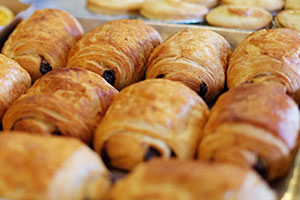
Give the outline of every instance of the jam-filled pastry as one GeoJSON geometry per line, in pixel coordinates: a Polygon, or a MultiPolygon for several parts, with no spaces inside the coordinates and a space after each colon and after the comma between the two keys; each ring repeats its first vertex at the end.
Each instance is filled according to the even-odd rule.
{"type": "Polygon", "coordinates": [[[163,79],[150,79],[132,85],[124,89],[116,96],[104,117],[96,130],[94,140],[94,148],[102,156],[104,160],[109,166],[126,170],[130,170],[139,163],[149,160],[154,157],[161,157],[165,159],[172,157],[184,160],[193,158],[195,154],[199,136],[208,115],[208,108],[204,101],[197,94],[182,83],[163,79]]]}
{"type": "Polygon", "coordinates": [[[143,17],[151,19],[160,20],[192,20],[196,19],[201,21],[204,20],[205,16],[208,12],[208,10],[205,6],[192,3],[186,2],[182,0],[145,0],[140,11],[140,13],[143,17]]]}
{"type": "Polygon", "coordinates": [[[29,74],[16,62],[15,61],[0,54],[0,109],[0,120],[1,120],[4,114],[7,109],[11,104],[12,103],[31,86],[31,78],[29,74]]]}
{"type": "Polygon", "coordinates": [[[284,88],[287,92],[290,95],[300,104],[300,96],[299,92],[300,86],[300,59],[299,55],[300,49],[300,34],[296,31],[290,29],[280,28],[275,29],[261,30],[253,33],[246,37],[237,47],[230,58],[227,73],[227,85],[229,89],[245,83],[265,82],[271,84],[277,85],[284,88]]]}
{"type": "Polygon", "coordinates": [[[3,126],[4,130],[18,130],[47,135],[51,134],[76,137],[91,145],[94,130],[109,106],[113,97],[119,92],[106,82],[103,78],[96,74],[87,70],[78,68],[60,68],[51,71],[41,78],[36,81],[30,89],[9,107],[3,118],[3,126]]]}
{"type": "Polygon", "coordinates": [[[219,2],[219,0],[182,0],[186,2],[196,3],[202,5],[203,5],[210,8],[211,7],[212,7],[216,6],[219,2]]]}
{"type": "Polygon", "coordinates": [[[286,10],[282,11],[276,16],[275,21],[276,25],[279,27],[283,27],[292,29],[296,30],[300,32],[300,7],[299,10],[286,10]]]}
{"type": "Polygon", "coordinates": [[[207,22],[211,25],[220,27],[240,29],[249,30],[255,30],[267,27],[271,24],[273,18],[271,13],[261,8],[257,7],[253,7],[241,5],[223,5],[217,7],[213,9],[207,14],[206,18],[207,22]]]}
{"type": "Polygon", "coordinates": [[[163,200],[235,200],[276,200],[276,193],[269,187],[267,183],[251,170],[228,164],[199,162],[195,161],[184,161],[172,160],[164,161],[155,159],[148,163],[144,163],[138,166],[126,177],[118,182],[107,194],[104,199],[107,200],[144,200],[148,199],[163,200]]]}
{"type": "Polygon", "coordinates": [[[36,10],[28,19],[21,22],[9,37],[2,50],[2,53],[6,56],[15,60],[31,75],[32,81],[34,81],[40,77],[53,69],[67,66],[66,65],[69,51],[71,48],[82,35],[83,31],[78,21],[68,13],[60,10],[52,9],[36,10]]]}
{"type": "Polygon", "coordinates": [[[87,8],[92,11],[96,13],[109,15],[113,15],[132,14],[137,14],[144,0],[87,0],[87,8]]]}
{"type": "Polygon", "coordinates": [[[99,156],[87,146],[78,140],[71,138],[67,138],[51,136],[46,136],[30,135],[23,132],[1,132],[0,137],[0,196],[5,199],[34,200],[55,200],[59,199],[68,200],[97,199],[101,199],[110,187],[110,182],[109,173],[99,156]]]}
{"type": "Polygon", "coordinates": [[[286,0],[285,3],[285,9],[300,10],[300,0],[286,0]]]}
{"type": "Polygon", "coordinates": [[[270,180],[283,176],[289,170],[298,146],[299,136],[299,112],[297,104],[286,94],[282,88],[267,84],[261,83],[256,84],[246,84],[232,89],[220,96],[212,109],[209,117],[204,129],[204,134],[200,143],[198,151],[198,155],[199,159],[220,162],[227,162],[246,167],[254,168],[261,176],[270,180]]]}
{"type": "Polygon", "coordinates": [[[162,40],[158,32],[153,28],[147,25],[143,21],[137,20],[121,19],[123,20],[118,20],[110,21],[100,26],[86,34],[82,39],[77,42],[70,52],[69,58],[67,66],[70,67],[80,67],[95,72],[100,75],[109,83],[118,89],[121,89],[131,84],[140,80],[144,77],[146,67],[145,64],[152,51],[162,40]]]}
{"type": "Polygon", "coordinates": [[[283,8],[285,1],[286,0],[221,0],[221,3],[224,4],[245,5],[243,6],[253,6],[262,8],[271,12],[273,11],[277,11],[283,8]]]}
{"type": "Polygon", "coordinates": [[[208,101],[212,100],[224,87],[225,79],[225,74],[227,67],[227,61],[232,52],[230,45],[223,37],[216,33],[211,31],[198,29],[185,29],[174,34],[157,47],[152,53],[147,64],[146,78],[163,78],[181,82],[188,86],[199,94],[204,99],[208,101]]]}

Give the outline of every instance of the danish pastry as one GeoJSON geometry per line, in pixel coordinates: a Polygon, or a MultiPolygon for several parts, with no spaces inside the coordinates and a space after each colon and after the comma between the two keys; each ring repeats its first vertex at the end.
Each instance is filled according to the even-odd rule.
{"type": "Polygon", "coordinates": [[[284,10],[277,15],[275,19],[276,25],[279,27],[283,27],[292,29],[296,30],[300,32],[300,22],[299,24],[300,18],[300,10],[284,10]]]}
{"type": "Polygon", "coordinates": [[[47,135],[51,134],[58,135],[70,136],[78,138],[89,144],[92,142],[93,134],[98,122],[100,121],[110,104],[113,97],[119,92],[107,83],[103,78],[96,74],[80,68],[59,68],[50,72],[35,82],[33,86],[20,98],[10,106],[3,118],[3,126],[4,130],[18,130],[47,135]]]}
{"type": "Polygon", "coordinates": [[[67,66],[66,65],[69,51],[76,41],[81,37],[83,32],[81,26],[77,20],[68,13],[60,10],[52,9],[36,10],[30,17],[30,18],[21,22],[9,37],[2,50],[2,53],[6,56],[15,60],[31,75],[32,81],[34,81],[40,77],[53,69],[67,66]]]}
{"type": "Polygon", "coordinates": [[[140,20],[131,20],[125,19],[119,20],[110,21],[103,25],[98,27],[85,35],[72,49],[70,53],[67,67],[80,67],[95,72],[100,75],[109,83],[119,89],[121,89],[131,84],[140,80],[144,77],[146,68],[145,65],[152,51],[161,41],[161,37],[157,31],[140,20]]]}
{"type": "Polygon", "coordinates": [[[219,0],[183,0],[186,2],[197,3],[201,5],[203,5],[210,8],[216,6],[219,2],[219,0]]]}
{"type": "Polygon", "coordinates": [[[181,31],[180,31],[170,37],[157,47],[152,53],[147,64],[146,78],[163,78],[181,82],[188,86],[199,94],[204,99],[208,101],[212,100],[224,87],[225,79],[225,73],[227,66],[227,61],[232,52],[229,44],[223,37],[216,33],[211,31],[198,29],[186,29],[181,31]]]}
{"type": "Polygon", "coordinates": [[[289,9],[298,10],[300,9],[300,0],[286,0],[285,3],[285,9],[289,9]]]}
{"type": "Polygon", "coordinates": [[[200,143],[197,156],[201,159],[219,162],[227,162],[254,169],[262,176],[270,180],[283,176],[289,169],[292,163],[298,145],[299,137],[299,124],[300,120],[298,106],[288,95],[286,95],[283,89],[272,85],[261,83],[256,84],[246,84],[232,89],[220,96],[212,109],[209,117],[204,129],[204,134],[200,143]]]}
{"type": "Polygon", "coordinates": [[[139,163],[150,159],[154,157],[161,157],[165,159],[172,157],[176,157],[179,159],[192,159],[195,153],[199,135],[206,120],[208,113],[208,108],[204,101],[193,91],[182,83],[163,79],[150,79],[132,85],[121,90],[120,94],[116,96],[104,117],[96,130],[94,140],[94,148],[102,156],[104,160],[109,166],[126,170],[130,170],[139,163]]]}
{"type": "Polygon", "coordinates": [[[28,89],[31,85],[31,79],[29,74],[16,62],[15,61],[0,54],[0,109],[0,120],[1,120],[5,112],[10,105],[15,100],[28,89]]]}
{"type": "Polygon", "coordinates": [[[233,4],[237,5],[252,6],[258,7],[262,8],[271,12],[276,11],[277,11],[283,8],[285,1],[283,0],[221,0],[221,3],[224,4],[233,4]]]}
{"type": "Polygon", "coordinates": [[[2,132],[0,135],[0,160],[1,164],[0,177],[0,197],[6,199],[23,199],[38,200],[42,199],[53,200],[61,199],[68,200],[95,199],[100,199],[108,191],[110,184],[109,173],[102,161],[91,149],[76,139],[48,136],[29,135],[22,132],[2,132]]]}
{"type": "Polygon", "coordinates": [[[223,199],[240,200],[277,200],[276,195],[260,177],[249,169],[243,168],[228,164],[211,164],[203,162],[170,160],[169,161],[153,160],[148,163],[139,165],[134,171],[122,180],[119,181],[108,194],[105,200],[140,200],[145,199],[168,200],[219,200],[223,199]]]}

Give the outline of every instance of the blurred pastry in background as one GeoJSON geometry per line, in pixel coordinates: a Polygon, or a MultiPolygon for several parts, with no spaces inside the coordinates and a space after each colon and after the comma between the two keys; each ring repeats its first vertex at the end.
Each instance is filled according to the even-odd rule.
{"type": "Polygon", "coordinates": [[[101,14],[110,15],[114,15],[131,14],[137,14],[144,0],[87,0],[87,8],[93,12],[101,14]]]}
{"type": "Polygon", "coordinates": [[[180,0],[145,0],[140,11],[140,14],[146,18],[148,18],[158,20],[185,20],[198,19],[199,21],[203,21],[205,17],[205,16],[208,12],[208,9],[204,6],[192,3],[188,3],[180,0]]]}
{"type": "Polygon", "coordinates": [[[14,18],[15,16],[13,12],[8,8],[4,6],[0,5],[0,26],[5,26],[9,24],[14,18]]]}
{"type": "Polygon", "coordinates": [[[294,10],[299,9],[300,9],[300,0],[286,0],[285,5],[285,9],[296,9],[294,10]]]}
{"type": "Polygon", "coordinates": [[[277,15],[275,19],[275,22],[278,27],[282,27],[289,28],[299,31],[300,31],[300,10],[284,10],[277,15]]]}
{"type": "Polygon", "coordinates": [[[197,3],[201,5],[203,5],[210,8],[211,7],[212,7],[216,6],[219,2],[219,0],[183,0],[186,2],[197,3]]]}
{"type": "Polygon", "coordinates": [[[230,28],[248,30],[255,30],[259,29],[264,28],[270,25],[272,21],[272,14],[262,8],[246,6],[238,5],[222,5],[213,9],[207,14],[206,19],[209,24],[214,26],[230,28]]]}
{"type": "Polygon", "coordinates": [[[262,8],[267,10],[271,12],[276,11],[277,11],[283,8],[284,4],[284,0],[222,0],[221,3],[224,4],[232,4],[239,5],[250,6],[254,6],[262,8]]]}

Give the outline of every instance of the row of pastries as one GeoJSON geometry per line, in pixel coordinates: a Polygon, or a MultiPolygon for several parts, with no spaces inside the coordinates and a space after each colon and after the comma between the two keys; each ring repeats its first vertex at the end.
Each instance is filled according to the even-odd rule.
{"type": "Polygon", "coordinates": [[[299,119],[300,36],[298,32],[288,29],[261,30],[251,34],[233,52],[228,42],[220,35],[211,31],[196,29],[188,29],[175,33],[163,42],[157,30],[138,20],[118,20],[107,22],[84,35],[80,23],[67,12],[52,9],[36,10],[31,17],[17,26],[4,45],[0,59],[0,114],[4,131],[0,135],[0,197],[8,199],[108,199],[112,200],[167,199],[211,199],[276,200],[278,195],[266,183],[286,175],[298,150],[299,119]],[[129,175],[112,186],[108,169],[119,169],[128,171],[129,175]],[[211,110],[206,104],[216,100],[211,110]]]}

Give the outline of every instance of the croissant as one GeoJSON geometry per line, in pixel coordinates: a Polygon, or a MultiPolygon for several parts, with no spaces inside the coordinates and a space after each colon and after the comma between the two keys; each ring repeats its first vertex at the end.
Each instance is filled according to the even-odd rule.
{"type": "Polygon", "coordinates": [[[94,145],[95,150],[100,154],[108,165],[119,169],[130,170],[139,163],[150,159],[154,157],[161,157],[165,159],[172,157],[176,157],[179,159],[191,159],[195,154],[198,138],[208,114],[208,108],[204,101],[194,92],[181,83],[162,79],[150,79],[132,85],[124,89],[116,96],[104,117],[95,132],[94,145]]]}
{"type": "Polygon", "coordinates": [[[96,74],[80,68],[59,68],[50,72],[35,82],[33,86],[22,96],[10,106],[3,118],[3,126],[4,130],[18,130],[46,135],[52,134],[57,135],[72,136],[80,139],[89,144],[92,142],[93,134],[97,124],[103,116],[111,102],[113,97],[119,92],[107,83],[103,78],[96,74]]]}
{"type": "Polygon", "coordinates": [[[29,74],[16,62],[15,61],[0,54],[0,89],[1,87],[0,94],[0,120],[1,120],[5,112],[10,105],[15,100],[28,89],[31,85],[31,79],[29,74]]]}
{"type": "Polygon", "coordinates": [[[21,22],[9,37],[4,46],[2,52],[4,55],[17,61],[31,76],[33,81],[55,68],[65,67],[67,62],[68,52],[75,43],[82,35],[83,31],[78,21],[68,13],[60,10],[50,9],[36,10],[30,17],[30,18],[21,22]]]}
{"type": "Polygon", "coordinates": [[[290,167],[297,149],[299,137],[299,112],[297,104],[288,96],[284,92],[282,88],[267,84],[260,83],[256,84],[246,84],[232,89],[220,96],[212,109],[204,130],[198,150],[198,159],[233,163],[242,166],[253,168],[261,175],[269,180],[272,180],[284,175],[290,167]]]}
{"type": "Polygon", "coordinates": [[[196,92],[207,101],[212,100],[224,88],[225,78],[225,73],[227,66],[227,61],[232,52],[229,43],[221,36],[215,32],[198,29],[185,29],[174,34],[157,47],[152,53],[147,64],[146,78],[163,78],[181,82],[188,86],[196,92]]]}
{"type": "Polygon", "coordinates": [[[78,140],[70,138],[57,137],[53,136],[42,136],[25,134],[25,132],[2,132],[0,135],[0,160],[1,164],[0,175],[0,194],[1,198],[10,199],[23,199],[38,200],[42,199],[53,200],[61,199],[66,200],[99,199],[106,193],[110,186],[109,173],[102,161],[92,150],[78,140]]]}
{"type": "Polygon", "coordinates": [[[300,64],[299,66],[300,60],[299,54],[300,48],[300,34],[297,32],[290,29],[278,28],[279,29],[261,30],[251,34],[242,41],[235,50],[230,58],[227,73],[227,87],[232,88],[245,83],[253,83],[264,82],[282,87],[286,90],[286,92],[294,98],[300,104],[300,95],[298,90],[300,89],[300,64]]]}
{"type": "Polygon", "coordinates": [[[118,89],[121,89],[131,84],[140,80],[144,77],[145,69],[145,64],[153,49],[161,42],[161,38],[157,31],[140,20],[132,20],[125,19],[121,20],[110,21],[103,25],[96,28],[88,33],[74,46],[70,52],[69,59],[67,65],[69,67],[78,67],[90,70],[102,76],[105,80],[118,89]]]}
{"type": "Polygon", "coordinates": [[[228,164],[212,164],[204,162],[171,160],[167,161],[157,160],[153,160],[146,164],[142,164],[135,168],[133,172],[123,179],[116,183],[116,184],[108,193],[104,199],[109,200],[142,200],[146,199],[167,200],[219,200],[223,199],[246,200],[277,200],[276,195],[264,181],[256,174],[251,170],[228,164]]]}

